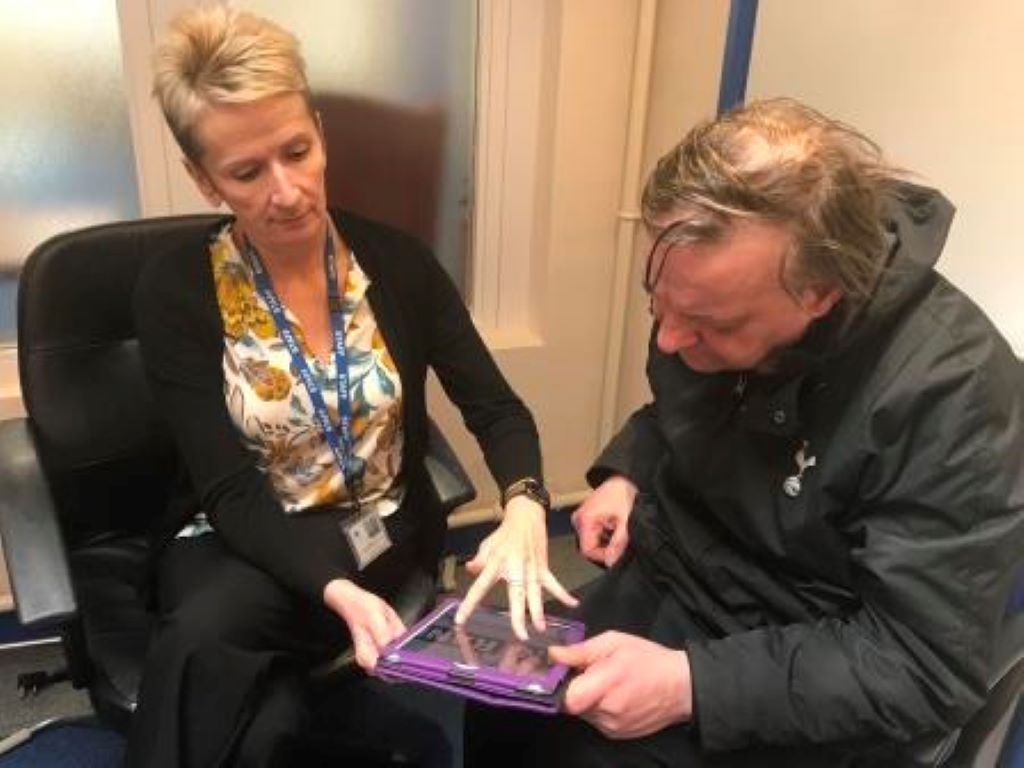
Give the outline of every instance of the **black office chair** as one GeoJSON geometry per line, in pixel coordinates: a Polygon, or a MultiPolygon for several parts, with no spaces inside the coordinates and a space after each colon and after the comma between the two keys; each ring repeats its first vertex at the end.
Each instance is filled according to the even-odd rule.
{"type": "Polygon", "coordinates": [[[936,764],[944,768],[1019,768],[1024,765],[1024,734],[1017,734],[1024,712],[1022,697],[1024,690],[1024,569],[1018,575],[1016,586],[995,648],[988,695],[985,705],[958,731],[950,736],[943,745],[946,756],[938,759],[936,764]]]}
{"type": "MultiPolygon", "coordinates": [[[[181,469],[173,442],[155,410],[135,340],[131,300],[138,273],[153,245],[207,228],[216,216],[196,215],[106,224],[60,235],[39,246],[24,264],[18,298],[18,349],[21,384],[28,417],[0,423],[0,528],[19,619],[27,627],[59,627],[73,686],[87,689],[100,720],[124,732],[136,705],[141,669],[153,620],[142,598],[148,556],[147,531],[181,469]]],[[[438,510],[437,549],[442,546],[445,515],[475,497],[475,490],[441,433],[431,424],[427,469],[438,510]]],[[[407,623],[421,615],[434,602],[436,573],[417,572],[401,590],[396,607],[407,623]]]]}

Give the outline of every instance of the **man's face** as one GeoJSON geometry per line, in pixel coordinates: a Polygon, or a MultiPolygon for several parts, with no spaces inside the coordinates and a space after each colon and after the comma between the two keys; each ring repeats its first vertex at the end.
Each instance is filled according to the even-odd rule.
{"type": "Polygon", "coordinates": [[[326,161],[320,131],[303,98],[297,94],[283,94],[244,104],[228,104],[209,107],[199,118],[196,134],[203,153],[198,165],[186,164],[203,195],[213,204],[226,203],[236,216],[240,229],[263,251],[304,245],[315,240],[322,232],[327,217],[324,183],[326,161]]]}
{"type": "Polygon", "coordinates": [[[671,243],[671,233],[659,243],[652,255],[651,274],[659,276],[651,289],[652,310],[658,325],[656,344],[665,354],[676,354],[693,370],[704,373],[771,369],[778,352],[800,340],[813,320],[826,314],[840,297],[838,289],[811,285],[794,296],[781,283],[786,255],[791,245],[791,234],[779,224],[753,220],[735,222],[723,240],[708,244],[671,243]]]}

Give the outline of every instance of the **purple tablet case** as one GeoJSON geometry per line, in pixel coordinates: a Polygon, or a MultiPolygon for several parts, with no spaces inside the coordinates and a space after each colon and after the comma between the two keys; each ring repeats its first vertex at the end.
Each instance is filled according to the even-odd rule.
{"type": "Polygon", "coordinates": [[[382,651],[375,672],[381,679],[417,682],[491,704],[553,714],[559,707],[561,688],[568,672],[566,665],[552,664],[547,660],[546,647],[553,643],[566,644],[578,642],[584,638],[584,627],[580,623],[547,616],[545,633],[534,633],[525,644],[514,637],[507,612],[478,607],[462,629],[454,626],[454,617],[459,601],[447,600],[382,651]]]}

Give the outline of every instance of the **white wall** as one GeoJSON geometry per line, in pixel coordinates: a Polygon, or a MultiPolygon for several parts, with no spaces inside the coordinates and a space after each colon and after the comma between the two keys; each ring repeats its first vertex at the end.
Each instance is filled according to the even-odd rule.
{"type": "MultiPolygon", "coordinates": [[[[1001,0],[967,3],[960,0],[770,0],[759,4],[747,98],[792,95],[860,128],[878,141],[894,162],[919,173],[919,181],[940,187],[959,209],[939,268],[986,310],[1020,355],[1024,353],[1024,238],[1016,225],[1024,199],[1024,49],[1017,41],[1024,28],[1024,1],[1001,0]]],[[[645,173],[697,121],[714,113],[730,0],[662,0],[659,13],[645,152],[645,173]]],[[[648,239],[637,237],[617,406],[618,424],[650,397],[643,369],[650,324],[637,282],[648,239]]]]}
{"type": "Polygon", "coordinates": [[[1024,48],[1019,42],[1024,26],[1024,4],[1018,0],[898,0],[775,0],[760,2],[747,98],[794,95],[831,115],[855,125],[877,141],[896,163],[920,174],[923,181],[941,189],[959,209],[939,269],[984,308],[1021,355],[1024,351],[1024,237],[1019,226],[1024,200],[1024,48]]]}

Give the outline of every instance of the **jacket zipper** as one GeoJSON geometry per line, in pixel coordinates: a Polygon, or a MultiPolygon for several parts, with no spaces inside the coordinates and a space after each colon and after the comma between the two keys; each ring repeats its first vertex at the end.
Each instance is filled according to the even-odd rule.
{"type": "Polygon", "coordinates": [[[737,401],[741,401],[744,397],[748,381],[748,377],[746,373],[740,373],[733,390],[733,396],[737,401]]]}

